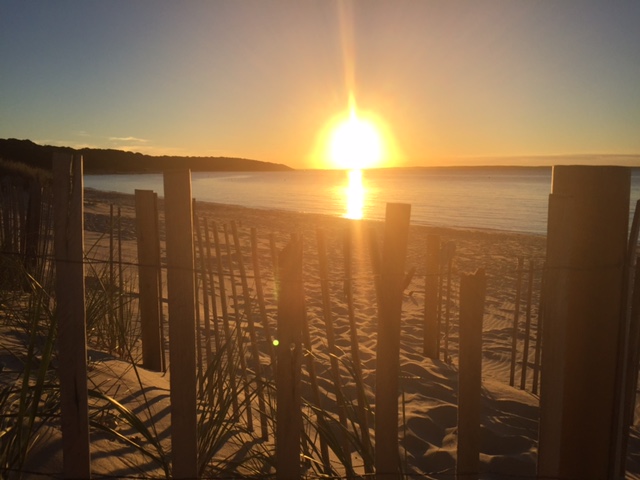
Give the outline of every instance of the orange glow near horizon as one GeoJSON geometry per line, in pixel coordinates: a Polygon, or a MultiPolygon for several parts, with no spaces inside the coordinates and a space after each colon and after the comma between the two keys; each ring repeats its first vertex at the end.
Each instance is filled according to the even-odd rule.
{"type": "Polygon", "coordinates": [[[359,220],[363,218],[363,210],[366,190],[362,181],[362,170],[358,169],[348,170],[348,183],[345,189],[346,197],[346,212],[344,217],[350,219],[359,220]]]}

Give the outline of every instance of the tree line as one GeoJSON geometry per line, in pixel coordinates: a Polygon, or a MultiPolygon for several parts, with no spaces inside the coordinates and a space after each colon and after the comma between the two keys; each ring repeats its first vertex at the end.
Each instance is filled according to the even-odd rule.
{"type": "Polygon", "coordinates": [[[0,159],[21,163],[36,168],[51,171],[53,154],[59,152],[83,155],[85,173],[149,173],[160,172],[173,168],[188,168],[194,171],[284,171],[293,169],[285,165],[242,158],[226,157],[155,156],[138,153],[111,149],[100,149],[90,148],[74,149],[70,147],[64,147],[45,145],[38,145],[30,140],[8,139],[0,139],[0,159]]]}

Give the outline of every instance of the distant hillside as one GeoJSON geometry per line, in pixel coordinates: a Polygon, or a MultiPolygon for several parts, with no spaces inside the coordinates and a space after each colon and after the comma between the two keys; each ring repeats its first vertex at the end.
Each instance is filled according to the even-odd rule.
{"type": "Polygon", "coordinates": [[[193,171],[283,171],[292,169],[285,165],[240,158],[220,157],[190,157],[168,156],[152,156],[136,153],[110,149],[99,149],[85,148],[77,150],[68,147],[44,146],[36,144],[29,140],[7,139],[0,139],[0,158],[26,164],[33,167],[51,170],[52,157],[54,152],[61,152],[82,154],[84,161],[84,169],[86,173],[139,173],[160,172],[166,169],[177,168],[189,168],[193,171]]]}

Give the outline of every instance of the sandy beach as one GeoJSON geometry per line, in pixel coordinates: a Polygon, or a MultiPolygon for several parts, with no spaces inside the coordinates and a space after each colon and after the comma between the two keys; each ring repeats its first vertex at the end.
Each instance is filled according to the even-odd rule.
{"type": "MultiPolygon", "coordinates": [[[[536,473],[538,397],[532,393],[533,369],[529,368],[524,391],[520,389],[522,334],[519,340],[515,387],[509,387],[513,319],[515,310],[518,257],[523,257],[525,267],[532,260],[538,273],[545,256],[545,237],[504,232],[411,226],[406,270],[416,269],[403,299],[400,360],[401,372],[400,452],[404,471],[412,478],[450,478],[455,474],[457,435],[458,291],[460,274],[483,268],[488,276],[483,331],[481,454],[482,478],[533,478],[536,473]],[[422,352],[426,236],[439,234],[442,244],[454,244],[448,313],[450,324],[446,359],[426,359],[422,352]]],[[[320,228],[325,234],[328,256],[331,311],[338,350],[344,352],[341,359],[344,395],[355,402],[356,392],[348,368],[350,357],[348,310],[344,287],[343,236],[347,227],[352,233],[353,263],[352,284],[362,373],[368,402],[374,404],[377,308],[367,233],[373,229],[381,240],[383,224],[323,216],[196,202],[198,219],[216,223],[219,229],[236,221],[246,266],[250,270],[250,228],[256,228],[269,325],[275,333],[277,309],[270,241],[271,233],[280,251],[295,232],[304,238],[304,288],[313,356],[324,410],[337,411],[329,360],[319,271],[316,232],[320,228]]],[[[90,384],[139,414],[148,426],[154,425],[161,447],[170,451],[169,375],[132,368],[127,363],[90,347],[90,384]]],[[[108,257],[110,205],[121,211],[122,254],[126,278],[135,286],[135,265],[137,258],[134,199],[131,195],[87,190],[85,194],[85,249],[89,258],[104,260],[108,257]]],[[[92,431],[92,470],[96,475],[162,477],[162,468],[124,441],[116,441],[104,432],[92,431]]],[[[45,429],[24,471],[56,475],[63,470],[58,426],[52,425],[45,429]]],[[[629,445],[628,478],[640,478],[640,440],[637,429],[633,427],[629,445]]],[[[535,274],[531,298],[532,335],[534,339],[539,297],[539,273],[535,274]]],[[[257,322],[261,363],[268,367],[269,358],[264,331],[257,322]]],[[[217,456],[222,459],[229,455],[240,458],[237,441],[222,448],[217,456]]],[[[140,441],[136,432],[114,417],[121,435],[140,441]]],[[[304,401],[311,401],[306,364],[303,364],[304,401]]],[[[362,473],[362,461],[354,452],[352,461],[357,472],[362,473]]],[[[519,313],[523,324],[526,314],[524,292],[519,313]]],[[[259,448],[273,453],[273,437],[259,448]]],[[[248,449],[256,448],[255,439],[246,438],[248,449]]],[[[532,342],[529,355],[530,368],[535,358],[532,342]]],[[[253,277],[250,273],[250,287],[254,292],[253,277]]],[[[161,233],[163,204],[160,200],[161,233]]],[[[527,274],[522,283],[525,292],[527,274]]]]}

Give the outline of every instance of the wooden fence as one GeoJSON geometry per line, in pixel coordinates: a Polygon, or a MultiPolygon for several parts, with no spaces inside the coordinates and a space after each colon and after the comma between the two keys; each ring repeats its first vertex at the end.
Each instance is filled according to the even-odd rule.
{"type": "MultiPolygon", "coordinates": [[[[367,405],[358,340],[357,312],[353,302],[352,231],[348,228],[344,234],[342,282],[349,330],[349,353],[337,346],[330,283],[324,231],[317,231],[316,246],[310,247],[296,234],[280,249],[273,235],[263,237],[254,229],[244,230],[234,222],[220,225],[201,215],[191,197],[189,171],[165,173],[164,241],[157,196],[149,191],[136,191],[136,216],[142,365],[153,370],[171,370],[172,440],[173,477],[194,478],[198,476],[196,399],[206,387],[206,373],[216,352],[226,352],[229,385],[234,397],[231,415],[252,431],[259,425],[261,439],[275,441],[276,478],[298,478],[305,473],[302,458],[314,449],[302,432],[310,417],[303,415],[303,403],[315,405],[314,417],[319,432],[339,424],[337,440],[327,435],[318,436],[320,470],[329,476],[336,472],[330,463],[339,458],[346,477],[376,474],[377,478],[399,478],[402,474],[398,426],[400,327],[403,299],[415,273],[405,268],[410,205],[388,205],[382,248],[374,231],[369,236],[371,275],[378,311],[375,409],[367,405]],[[327,347],[319,352],[309,326],[303,270],[303,251],[315,250],[321,294],[320,310],[327,347]],[[316,357],[326,356],[331,386],[319,388],[316,357]],[[352,456],[354,438],[361,446],[362,465],[355,467],[352,456]],[[352,403],[342,391],[347,382],[356,382],[356,396],[352,403]],[[275,423],[268,396],[268,385],[275,386],[275,423]],[[162,243],[166,244],[166,258],[163,263],[162,243]],[[272,259],[265,269],[265,256],[272,259]],[[345,363],[351,377],[345,378],[345,363]]],[[[458,279],[454,272],[456,245],[433,234],[427,241],[422,279],[424,308],[422,344],[415,347],[434,361],[457,365],[460,370],[459,411],[458,475],[478,475],[480,447],[478,434],[482,356],[481,336],[486,280],[484,272],[458,279]]],[[[57,295],[62,317],[74,323],[60,329],[60,345],[69,357],[67,375],[61,375],[65,475],[70,478],[89,477],[88,437],[84,409],[72,416],[64,401],[86,404],[86,346],[82,238],[82,192],[80,159],[55,158],[54,210],[65,213],[65,218],[56,219],[55,229],[66,234],[56,236],[56,260],[60,286],[57,295]],[[76,204],[73,214],[59,206],[76,204]]],[[[511,331],[509,385],[538,394],[542,353],[543,263],[538,259],[514,258],[515,286],[511,331]]],[[[40,215],[50,207],[33,207],[31,202],[41,202],[42,190],[38,186],[18,187],[7,182],[1,183],[0,238],[3,252],[19,252],[26,260],[39,253],[36,233],[43,236],[40,215]]],[[[122,299],[122,262],[115,259],[122,251],[117,218],[111,208],[109,238],[109,274],[122,299]]]]}

